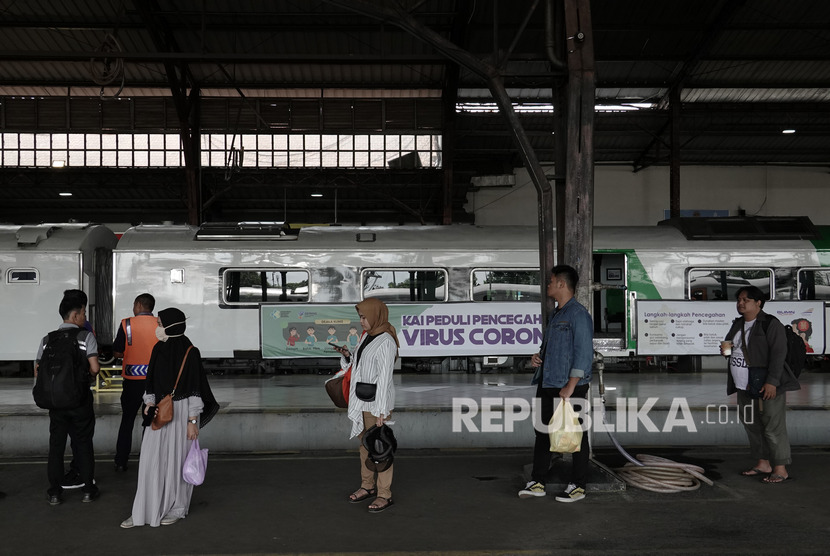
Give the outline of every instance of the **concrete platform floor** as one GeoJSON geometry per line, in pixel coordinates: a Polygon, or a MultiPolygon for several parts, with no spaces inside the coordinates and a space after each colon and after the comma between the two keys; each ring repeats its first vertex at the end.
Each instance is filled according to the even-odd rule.
{"type": "MultiPolygon", "coordinates": [[[[588,555],[827,555],[830,525],[826,499],[830,491],[829,448],[801,448],[794,451],[790,482],[772,486],[738,474],[753,464],[747,449],[655,448],[646,453],[702,466],[716,484],[680,494],[659,494],[632,489],[619,492],[591,493],[582,501],[565,505],[551,496],[521,501],[516,492],[524,486],[522,472],[530,457],[530,446],[525,450],[401,451],[396,458],[393,507],[381,514],[368,514],[365,503],[349,504],[345,496],[359,485],[357,453],[341,451],[246,455],[211,454],[206,483],[195,489],[189,517],[169,527],[120,529],[118,524],[129,515],[136,484],[136,466],[116,475],[108,459],[99,459],[96,474],[102,497],[90,504],[82,504],[79,491],[67,491],[63,505],[51,507],[46,500],[46,472],[44,459],[0,460],[0,528],[3,532],[1,554],[28,555],[61,554],[140,556],[159,554],[228,554],[503,555],[581,554],[588,555]]],[[[615,468],[625,462],[618,452],[604,449],[594,455],[598,461],[615,468]]]]}

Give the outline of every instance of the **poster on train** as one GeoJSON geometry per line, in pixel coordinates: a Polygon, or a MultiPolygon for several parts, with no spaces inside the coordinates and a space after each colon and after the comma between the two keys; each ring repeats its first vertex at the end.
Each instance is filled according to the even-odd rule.
{"type": "MultiPolygon", "coordinates": [[[[719,355],[720,341],[727,335],[734,319],[738,317],[735,301],[699,301],[669,300],[665,301],[639,300],[636,307],[637,323],[637,353],[641,355],[719,355]]],[[[825,349],[825,312],[823,301],[770,301],[765,303],[764,311],[777,317],[783,324],[788,325],[804,339],[808,353],[823,353],[825,349]]]]}
{"type": "MultiPolygon", "coordinates": [[[[469,303],[458,303],[389,305],[389,321],[396,329],[402,357],[531,355],[538,351],[542,338],[541,317],[538,304],[517,302],[469,303]]],[[[262,305],[260,314],[262,357],[267,358],[327,357],[338,356],[328,343],[332,342],[352,350],[356,346],[362,331],[354,304],[328,305],[283,305],[262,305]]]]}

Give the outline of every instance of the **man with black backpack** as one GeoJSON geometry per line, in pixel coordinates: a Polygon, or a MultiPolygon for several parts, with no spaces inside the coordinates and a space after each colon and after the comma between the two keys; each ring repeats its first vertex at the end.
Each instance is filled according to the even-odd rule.
{"type": "Polygon", "coordinates": [[[728,357],[727,394],[737,393],[738,414],[747,434],[752,457],[756,460],[754,466],[741,472],[745,477],[761,477],[762,483],[777,484],[789,480],[787,467],[792,461],[786,421],[786,392],[801,389],[796,376],[789,364],[795,365],[799,373],[803,362],[788,361],[788,332],[779,320],[763,311],[766,296],[757,286],[744,286],[736,292],[736,309],[741,316],[734,321],[724,340],[732,344],[731,351],[726,353],[722,344],[721,352],[728,357]]]}
{"type": "Polygon", "coordinates": [[[63,503],[64,453],[68,435],[75,446],[75,455],[84,485],[82,502],[93,502],[100,493],[94,482],[94,462],[93,439],[95,423],[92,394],[90,390],[90,379],[99,372],[98,347],[94,334],[84,328],[86,320],[86,296],[81,290],[67,290],[60,304],[59,311],[63,321],[59,328],[45,336],[39,346],[34,370],[36,379],[33,395],[37,406],[50,410],[50,438],[47,471],[50,487],[46,493],[51,506],[63,503]]]}

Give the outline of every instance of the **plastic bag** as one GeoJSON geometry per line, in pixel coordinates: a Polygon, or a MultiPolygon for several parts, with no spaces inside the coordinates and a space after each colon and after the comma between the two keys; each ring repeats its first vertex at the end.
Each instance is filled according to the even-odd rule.
{"type": "Polygon", "coordinates": [[[572,453],[580,451],[583,431],[579,422],[578,416],[570,402],[566,400],[562,400],[558,405],[551,420],[549,427],[550,447],[550,452],[567,453],[572,453]]]}
{"type": "Polygon", "coordinates": [[[208,449],[200,449],[199,442],[196,438],[192,443],[189,451],[184,463],[182,474],[183,480],[188,483],[197,486],[202,484],[205,478],[208,458],[208,449]]]}

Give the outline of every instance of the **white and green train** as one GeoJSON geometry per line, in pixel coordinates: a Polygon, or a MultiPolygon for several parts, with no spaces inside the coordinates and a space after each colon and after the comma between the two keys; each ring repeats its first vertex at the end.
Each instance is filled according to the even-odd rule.
{"type": "MultiPolygon", "coordinates": [[[[297,229],[269,223],[188,225],[143,225],[127,229],[113,249],[108,237],[98,255],[112,252],[110,275],[96,278],[89,262],[79,272],[87,278],[72,281],[72,286],[96,287],[97,328],[110,327],[101,337],[110,339],[119,320],[131,314],[134,297],[146,291],[155,295],[157,310],[176,305],[188,315],[188,335],[207,358],[229,361],[254,361],[275,368],[313,366],[333,354],[309,346],[307,330],[296,331],[303,349],[274,352],[271,347],[295,346],[285,324],[269,324],[280,316],[301,323],[315,322],[318,342],[328,333],[345,339],[354,304],[369,295],[385,300],[397,315],[403,367],[421,370],[476,370],[491,366],[526,369],[528,356],[538,350],[541,327],[539,306],[541,294],[537,227],[419,226],[316,226],[297,229]],[[105,288],[111,292],[112,309],[99,293],[105,288]]],[[[694,218],[648,227],[595,227],[594,238],[593,301],[590,308],[595,320],[595,348],[609,358],[634,359],[644,355],[638,347],[638,307],[644,300],[700,303],[734,301],[734,292],[743,285],[756,284],[775,301],[810,300],[821,305],[815,329],[822,333],[819,355],[829,343],[824,323],[830,298],[830,227],[814,226],[804,218],[694,218]]],[[[57,290],[46,283],[55,259],[48,249],[49,237],[43,237],[37,248],[9,241],[0,257],[4,303],[19,320],[36,322],[25,327],[27,337],[5,341],[0,360],[22,359],[18,345],[33,345],[55,320],[57,290]],[[40,278],[25,285],[11,283],[23,268],[40,278]]],[[[71,285],[63,280],[58,289],[71,285]]]]}
{"type": "MultiPolygon", "coordinates": [[[[537,315],[541,294],[537,228],[531,227],[423,226],[371,227],[327,226],[302,228],[298,231],[257,223],[237,225],[175,226],[140,226],[126,231],[114,253],[116,315],[128,313],[135,295],[147,290],[155,295],[161,308],[175,303],[190,317],[189,331],[207,358],[255,358],[263,355],[263,346],[274,341],[263,328],[264,314],[282,308],[307,313],[314,309],[323,323],[323,306],[352,305],[368,296],[379,297],[392,306],[416,304],[444,317],[435,320],[432,333],[439,340],[419,346],[401,346],[404,363],[423,369],[470,368],[491,365],[522,367],[538,347],[538,335],[524,337],[524,342],[499,342],[506,337],[492,332],[491,353],[484,354],[482,346],[450,346],[439,324],[473,314],[509,312],[537,315]]],[[[595,342],[597,350],[610,357],[629,358],[637,356],[637,304],[642,300],[688,300],[697,302],[731,300],[740,285],[756,284],[774,300],[830,300],[830,228],[815,227],[803,218],[745,219],[683,219],[675,226],[594,228],[593,313],[596,324],[595,342]]],[[[278,365],[297,363],[281,360],[278,365]]]]}

